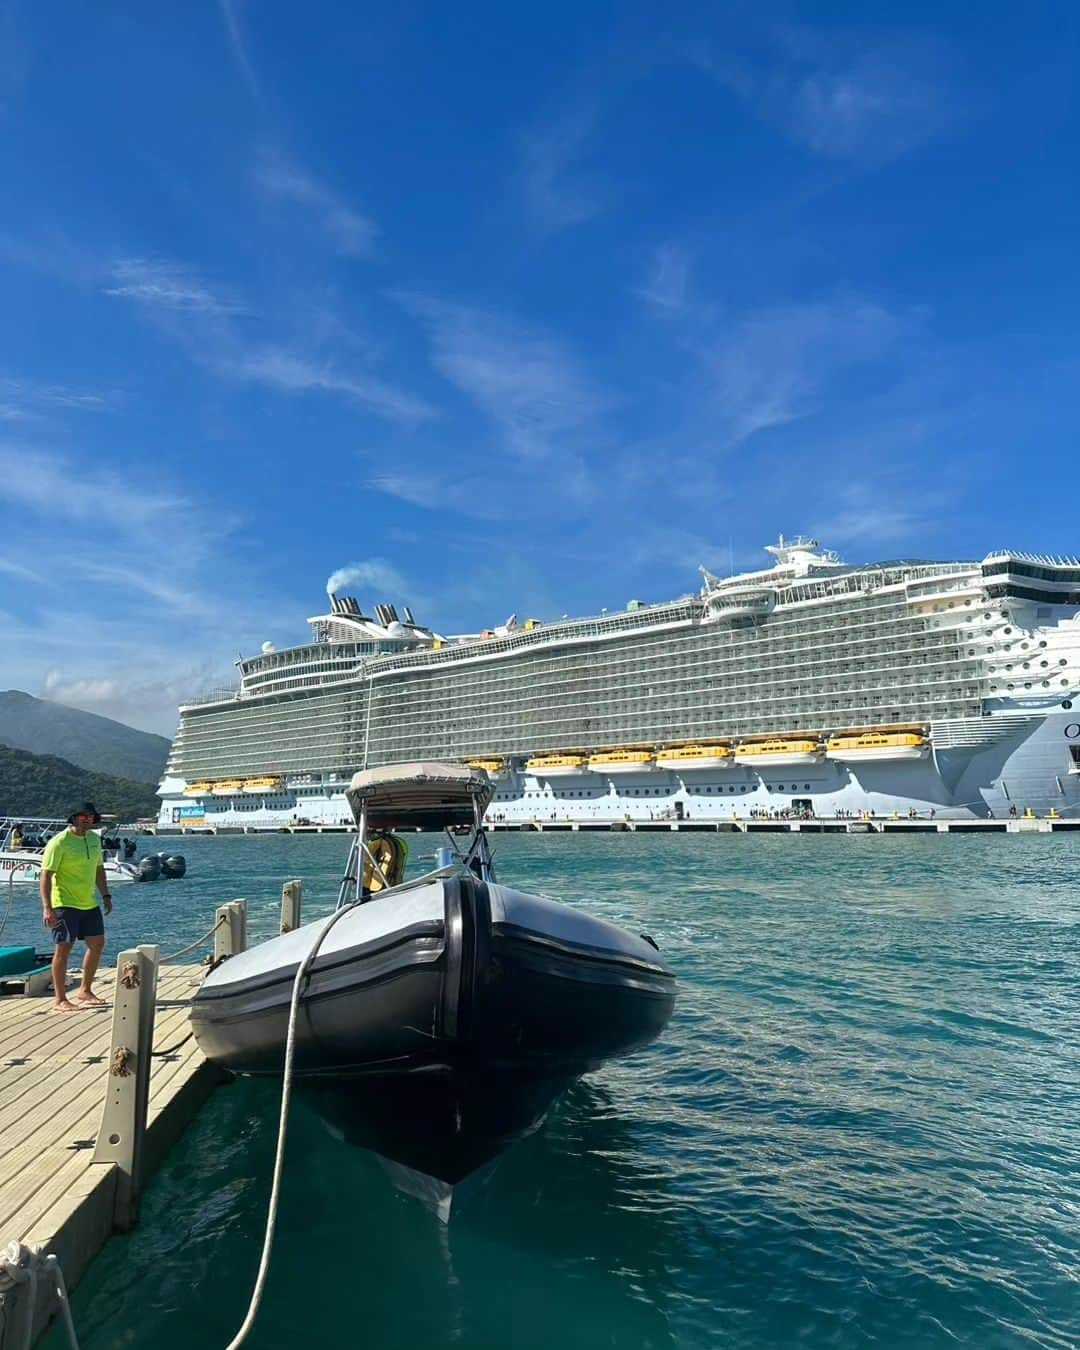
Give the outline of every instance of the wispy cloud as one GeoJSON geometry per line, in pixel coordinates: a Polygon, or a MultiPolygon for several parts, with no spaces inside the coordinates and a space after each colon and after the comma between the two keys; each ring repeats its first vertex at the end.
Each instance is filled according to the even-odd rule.
{"type": "Polygon", "coordinates": [[[900,155],[937,133],[947,117],[947,83],[941,51],[926,42],[891,34],[887,42],[849,30],[812,30],[791,25],[770,27],[753,35],[753,40],[694,44],[691,59],[798,143],[823,156],[881,161],[900,155]]]}
{"type": "Polygon", "coordinates": [[[6,501],[46,514],[54,521],[97,521],[110,528],[119,528],[125,533],[157,524],[176,514],[184,504],[182,497],[148,489],[131,494],[121,473],[96,469],[89,475],[71,457],[15,443],[0,443],[0,471],[6,501]],[[71,490],[77,482],[79,491],[71,490]]]}
{"type": "Polygon", "coordinates": [[[554,120],[525,133],[520,141],[520,161],[516,178],[528,218],[534,227],[544,233],[551,233],[584,223],[604,210],[606,194],[598,177],[584,168],[583,163],[594,143],[595,114],[584,104],[564,112],[554,120]]]}
{"type": "MultiPolygon", "coordinates": [[[[211,670],[227,678],[237,642],[249,650],[272,633],[278,599],[263,595],[256,576],[245,579],[245,602],[239,611],[219,585],[221,552],[240,523],[217,503],[163,487],[134,490],[122,469],[89,465],[82,457],[36,446],[0,442],[0,473],[9,507],[5,522],[0,573],[12,580],[0,621],[0,639],[5,655],[5,678],[13,685],[168,733],[173,728],[178,699],[204,687],[211,670]],[[181,550],[164,549],[162,539],[183,538],[181,550]],[[39,566],[42,557],[53,560],[51,569],[39,566]],[[191,653],[207,653],[201,665],[191,653]]],[[[233,557],[230,570],[242,575],[244,562],[233,557]]]]}
{"type": "Polygon", "coordinates": [[[0,556],[0,573],[22,580],[33,582],[42,585],[46,584],[45,579],[41,573],[25,565],[0,556]]]}
{"type": "Polygon", "coordinates": [[[104,289],[107,295],[129,300],[145,306],[202,315],[224,315],[238,312],[239,307],[231,301],[214,294],[193,268],[174,262],[137,258],[118,260],[112,267],[112,284],[104,289]]]}
{"type": "Polygon", "coordinates": [[[535,461],[579,452],[586,432],[596,432],[598,420],[607,402],[593,387],[569,352],[557,341],[537,329],[479,310],[403,293],[397,299],[427,324],[432,346],[432,363],[442,376],[463,393],[494,424],[501,447],[522,459],[535,461]]]}
{"type": "Polygon", "coordinates": [[[230,381],[261,386],[285,393],[323,392],[344,397],[386,419],[403,423],[420,422],[435,415],[430,404],[373,372],[359,368],[367,345],[320,303],[305,310],[302,339],[287,343],[253,339],[252,328],[267,327],[266,320],[253,325],[254,315],[232,296],[210,288],[195,268],[181,263],[126,259],[113,266],[113,284],[106,293],[135,303],[172,340],[180,344],[199,365],[230,381]],[[348,349],[343,362],[326,353],[330,344],[348,349]]]}
{"type": "Polygon", "coordinates": [[[321,361],[277,347],[269,346],[237,353],[225,353],[214,359],[219,372],[237,380],[259,384],[286,393],[324,392],[341,395],[365,406],[382,418],[405,423],[419,422],[434,417],[434,409],[423,400],[369,373],[342,371],[329,361],[321,361]]]}
{"type": "Polygon", "coordinates": [[[17,422],[35,419],[48,412],[59,410],[102,412],[110,406],[110,400],[106,396],[73,389],[57,384],[48,384],[0,376],[0,421],[17,422]]]}
{"type": "Polygon", "coordinates": [[[730,324],[704,354],[714,405],[730,443],[740,442],[767,428],[779,426],[811,414],[824,391],[840,373],[878,359],[912,328],[912,321],[898,316],[881,306],[860,298],[848,298],[827,303],[811,303],[761,311],[730,324]]]}
{"type": "Polygon", "coordinates": [[[227,37],[236,62],[251,93],[258,99],[261,95],[253,66],[249,58],[243,38],[239,18],[240,0],[219,0],[227,37]]]}
{"type": "Polygon", "coordinates": [[[361,258],[372,257],[378,229],[369,218],[354,209],[295,162],[276,152],[265,150],[259,156],[255,171],[256,182],[267,195],[292,204],[308,213],[323,236],[336,251],[344,255],[361,258]]]}
{"type": "MultiPolygon", "coordinates": [[[[859,482],[837,487],[832,503],[833,510],[818,517],[813,524],[815,537],[838,545],[889,544],[908,541],[929,529],[936,520],[948,497],[943,484],[929,492],[923,491],[914,503],[901,493],[901,484],[898,480],[895,492],[891,484],[859,482]]],[[[902,470],[894,476],[899,480],[907,477],[902,470]]]]}
{"type": "Polygon", "coordinates": [[[655,251],[646,283],[638,289],[637,294],[653,308],[662,314],[673,315],[681,313],[687,308],[690,276],[690,259],[688,253],[678,245],[667,242],[655,251]]]}

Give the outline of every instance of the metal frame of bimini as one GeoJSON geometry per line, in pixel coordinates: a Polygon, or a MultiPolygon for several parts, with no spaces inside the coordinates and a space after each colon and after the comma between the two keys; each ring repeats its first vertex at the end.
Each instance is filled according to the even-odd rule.
{"type": "Polygon", "coordinates": [[[356,773],[346,794],[357,826],[339,889],[337,908],[403,891],[461,871],[470,871],[484,882],[494,880],[493,856],[484,824],[484,815],[495,789],[484,770],[436,762],[422,762],[396,765],[356,773]],[[410,881],[394,884],[373,853],[369,843],[372,833],[444,829],[449,844],[436,850],[437,868],[410,881]],[[385,885],[373,895],[365,894],[364,880],[365,862],[385,885]],[[470,840],[464,852],[457,842],[453,830],[468,830],[470,840]]]}

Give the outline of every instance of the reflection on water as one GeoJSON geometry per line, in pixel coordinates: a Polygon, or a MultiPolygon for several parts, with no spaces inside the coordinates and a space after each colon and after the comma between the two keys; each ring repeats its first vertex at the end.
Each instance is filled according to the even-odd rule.
{"type": "MultiPolygon", "coordinates": [[[[1080,1259],[1080,1094],[1078,837],[580,835],[498,837],[503,879],[587,903],[593,912],[655,937],[680,978],[680,1004],[661,1042],[570,1089],[540,1132],[514,1145],[448,1228],[393,1186],[373,1156],[333,1138],[303,1099],[296,1102],[278,1242],[256,1346],[287,1347],[312,1336],[381,1347],[710,1347],[715,1346],[1074,1347],[1080,1340],[1074,1272],[1080,1259]]],[[[217,1092],[146,1195],[142,1228],[112,1243],[74,1297],[86,1350],[146,1345],[162,1350],[225,1344],[243,1317],[261,1243],[277,1116],[273,1084],[239,1083],[217,1092]]],[[[184,939],[220,899],[247,894],[255,933],[273,932],[281,880],[303,874],[309,918],[332,904],[342,839],[185,840],[190,879],[141,898],[122,940],[184,939]]]]}

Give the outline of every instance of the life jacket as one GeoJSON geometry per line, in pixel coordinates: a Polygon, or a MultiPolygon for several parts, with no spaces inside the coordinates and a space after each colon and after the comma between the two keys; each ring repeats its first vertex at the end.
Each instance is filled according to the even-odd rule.
{"type": "Polygon", "coordinates": [[[375,894],[385,889],[398,885],[403,881],[408,857],[408,846],[404,840],[393,834],[373,834],[367,838],[367,848],[378,866],[378,870],[373,866],[370,858],[364,855],[363,889],[366,894],[375,894]]]}

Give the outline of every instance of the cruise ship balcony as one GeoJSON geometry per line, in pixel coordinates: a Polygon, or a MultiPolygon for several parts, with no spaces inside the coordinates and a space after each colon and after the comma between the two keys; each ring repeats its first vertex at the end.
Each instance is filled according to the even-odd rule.
{"type": "Polygon", "coordinates": [[[718,591],[711,594],[707,601],[707,611],[710,619],[716,621],[741,619],[759,621],[767,617],[772,611],[775,601],[775,592],[770,588],[756,588],[752,589],[718,591]]]}

